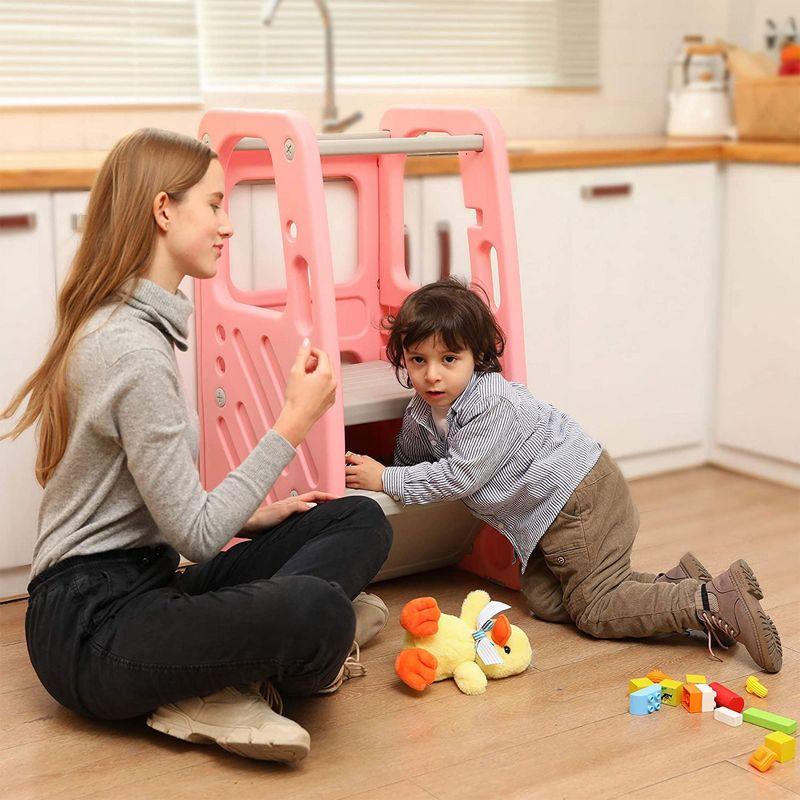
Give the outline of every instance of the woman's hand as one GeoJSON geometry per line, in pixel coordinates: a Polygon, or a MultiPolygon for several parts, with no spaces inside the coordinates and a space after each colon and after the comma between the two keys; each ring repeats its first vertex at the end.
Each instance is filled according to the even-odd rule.
{"type": "Polygon", "coordinates": [[[383,491],[382,477],[385,466],[370,457],[347,452],[345,456],[346,487],[350,488],[377,491],[383,491]]]}
{"type": "Polygon", "coordinates": [[[295,513],[303,513],[315,507],[317,503],[336,499],[336,495],[318,491],[312,491],[300,495],[287,498],[259,508],[247,522],[239,533],[240,537],[249,538],[253,534],[257,534],[276,526],[295,513]]]}
{"type": "Polygon", "coordinates": [[[301,443],[314,423],[334,404],[336,395],[336,384],[329,358],[324,351],[311,347],[308,339],[304,339],[289,373],[286,388],[284,406],[273,428],[295,447],[301,443]]]}

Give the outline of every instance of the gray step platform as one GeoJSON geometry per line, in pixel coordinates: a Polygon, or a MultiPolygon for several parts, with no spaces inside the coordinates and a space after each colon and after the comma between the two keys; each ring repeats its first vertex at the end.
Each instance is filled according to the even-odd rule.
{"type": "Polygon", "coordinates": [[[342,364],[342,376],[345,425],[354,425],[401,418],[414,392],[400,385],[395,376],[393,368],[387,361],[371,361],[354,364],[342,364]]]}

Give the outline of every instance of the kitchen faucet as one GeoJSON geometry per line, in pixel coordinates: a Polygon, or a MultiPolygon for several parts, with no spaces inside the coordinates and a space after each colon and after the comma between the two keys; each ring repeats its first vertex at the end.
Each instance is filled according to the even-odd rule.
{"type": "MultiPolygon", "coordinates": [[[[322,20],[325,36],[325,103],[323,111],[323,132],[341,132],[361,119],[363,115],[359,110],[342,119],[339,119],[334,97],[334,65],[332,23],[331,17],[325,0],[314,0],[322,20]]],[[[262,5],[262,22],[265,26],[271,24],[281,0],[266,0],[262,5]]]]}

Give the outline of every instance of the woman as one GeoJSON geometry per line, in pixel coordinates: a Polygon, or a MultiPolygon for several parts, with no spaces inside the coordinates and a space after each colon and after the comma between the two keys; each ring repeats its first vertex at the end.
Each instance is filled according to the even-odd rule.
{"type": "Polygon", "coordinates": [[[54,698],[72,710],[98,719],[124,719],[147,713],[150,727],[189,741],[212,741],[243,756],[293,762],[307,755],[311,738],[299,725],[282,716],[279,691],[302,695],[334,691],[349,674],[351,648],[376,635],[389,614],[380,599],[361,592],[386,560],[392,531],[379,506],[369,499],[312,492],[260,508],[267,493],[313,425],[335,401],[335,382],[327,355],[303,341],[287,381],[284,406],[275,423],[238,468],[209,493],[202,488],[195,464],[198,441],[197,418],[187,412],[173,349],[186,350],[191,303],[177,287],[185,275],[200,280],[212,277],[225,240],[234,233],[222,202],[225,175],[215,153],[197,140],[150,128],[121,139],[104,162],[91,193],[84,235],[59,298],[56,332],[47,357],[2,414],[9,419],[29,395],[26,411],[6,438],[38,424],[37,480],[44,486],[26,622],[28,650],[37,675],[54,698]],[[236,532],[250,539],[224,552],[219,551],[236,532]],[[176,573],[180,553],[198,564],[176,573]]]}

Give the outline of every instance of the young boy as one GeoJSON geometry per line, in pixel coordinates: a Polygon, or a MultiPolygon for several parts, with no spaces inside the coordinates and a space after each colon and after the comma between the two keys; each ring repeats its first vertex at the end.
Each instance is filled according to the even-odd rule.
{"type": "Polygon", "coordinates": [[[406,384],[417,391],[407,408],[397,440],[393,467],[386,467],[368,456],[346,454],[346,486],[385,492],[404,504],[460,499],[474,514],[508,537],[522,566],[522,591],[533,614],[551,622],[573,622],[580,630],[599,638],[639,637],[702,628],[724,648],[742,642],[755,662],[767,672],[778,673],[783,659],[777,628],[759,605],[763,595],[751,568],[741,559],[714,578],[690,552],[683,556],[677,566],[659,575],[631,571],[630,556],[640,518],[616,461],[569,416],[533,396],[523,385],[504,380],[499,362],[506,340],[486,304],[464,283],[451,279],[430,284],[409,295],[396,317],[389,317],[385,323],[390,335],[386,353],[397,374],[407,373],[406,384]]]}

